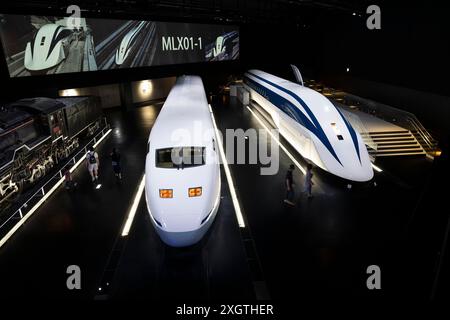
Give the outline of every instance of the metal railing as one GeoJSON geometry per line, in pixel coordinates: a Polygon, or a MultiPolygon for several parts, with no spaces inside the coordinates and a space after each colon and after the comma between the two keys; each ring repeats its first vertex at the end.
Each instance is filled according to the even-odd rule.
{"type": "Polygon", "coordinates": [[[96,147],[111,131],[111,130],[105,118],[105,126],[81,149],[69,160],[44,184],[34,193],[15,211],[0,225],[0,248],[9,238],[45,201],[64,181],[64,173],[67,167],[71,166],[70,171],[73,172],[85,159],[86,154],[90,146],[96,147]]]}
{"type": "Polygon", "coordinates": [[[429,132],[422,124],[414,114],[394,107],[356,96],[340,90],[336,90],[330,87],[325,87],[321,84],[309,79],[306,82],[309,87],[315,90],[322,92],[328,97],[334,100],[350,107],[355,107],[359,110],[399,126],[411,132],[427,155],[433,157],[440,154],[440,150],[438,146],[438,141],[435,140],[429,132]]]}
{"type": "Polygon", "coordinates": [[[417,139],[423,150],[429,155],[434,156],[439,150],[438,143],[421,123],[415,115],[409,112],[387,105],[363,98],[341,91],[335,91],[334,89],[328,88],[330,91],[330,98],[342,100],[342,103],[351,107],[355,107],[359,110],[399,126],[411,132],[415,136],[417,135],[421,139],[417,139]]]}

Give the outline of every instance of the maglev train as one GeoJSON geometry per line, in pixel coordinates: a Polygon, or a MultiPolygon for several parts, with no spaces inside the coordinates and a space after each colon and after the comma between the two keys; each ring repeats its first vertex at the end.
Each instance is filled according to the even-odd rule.
{"type": "Polygon", "coordinates": [[[251,99],[258,103],[272,118],[274,122],[278,127],[280,133],[302,156],[329,173],[351,181],[362,182],[371,180],[374,174],[369,156],[363,140],[339,110],[323,95],[306,87],[258,70],[249,70],[244,77],[244,82],[251,95],[251,99]]]}
{"type": "Polygon", "coordinates": [[[225,40],[223,36],[218,36],[216,39],[215,43],[215,47],[213,49],[213,57],[217,57],[219,54],[223,53],[225,49],[226,49],[224,44],[225,42],[225,40]]]}
{"type": "Polygon", "coordinates": [[[166,100],[154,124],[149,137],[145,168],[145,193],[147,206],[153,226],[163,242],[170,246],[181,247],[192,245],[200,241],[211,225],[214,220],[219,207],[221,182],[217,141],[206,96],[201,78],[197,76],[181,76],[177,80],[166,100]]]}
{"type": "Polygon", "coordinates": [[[115,58],[115,63],[118,65],[122,65],[124,62],[128,57],[131,50],[134,45],[136,40],[139,33],[145,25],[147,23],[144,21],[142,21],[134,28],[125,35],[122,40],[119,47],[116,51],[115,58]]]}
{"type": "Polygon", "coordinates": [[[40,71],[52,68],[56,66],[66,58],[73,35],[73,31],[57,24],[47,24],[39,28],[32,41],[27,43],[25,51],[24,66],[28,71],[40,71]]]}

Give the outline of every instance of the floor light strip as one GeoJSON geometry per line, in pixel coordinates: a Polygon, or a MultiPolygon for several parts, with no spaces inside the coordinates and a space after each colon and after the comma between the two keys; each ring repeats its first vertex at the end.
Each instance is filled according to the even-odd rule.
{"type": "Polygon", "coordinates": [[[300,165],[300,164],[281,142],[279,140],[263,122],[249,106],[247,106],[248,111],[249,110],[259,123],[259,124],[265,128],[272,138],[279,146],[288,156],[295,165],[301,170],[303,174],[306,174],[306,169],[300,165]]]}
{"type": "Polygon", "coordinates": [[[374,164],[372,162],[371,166],[372,164],[373,169],[377,171],[378,172],[382,172],[383,170],[374,164]]]}
{"type": "Polygon", "coordinates": [[[111,133],[112,129],[110,129],[96,142],[93,146],[94,148],[97,147],[100,142],[101,142],[111,133]]]}
{"type": "Polygon", "coordinates": [[[134,198],[133,203],[128,214],[128,216],[125,224],[121,233],[122,237],[127,236],[128,236],[130,229],[136,213],[141,198],[144,191],[145,183],[145,173],[142,178],[137,191],[134,198]]]}
{"type": "Polygon", "coordinates": [[[226,158],[221,137],[219,133],[218,127],[217,127],[214,115],[212,111],[211,106],[209,106],[214,127],[218,143],[219,151],[227,180],[230,192],[236,215],[239,227],[245,228],[245,224],[243,216],[234,185],[229,167],[228,162],[226,158]]]}
{"type": "Polygon", "coordinates": [[[63,182],[65,178],[60,178],[57,182],[36,204],[32,207],[22,219],[17,222],[14,226],[0,241],[0,247],[2,247],[9,239],[31,216],[45,201],[63,182]]]}

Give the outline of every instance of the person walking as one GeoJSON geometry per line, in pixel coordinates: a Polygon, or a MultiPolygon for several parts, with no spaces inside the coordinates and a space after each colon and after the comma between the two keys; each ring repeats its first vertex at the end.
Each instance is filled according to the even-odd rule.
{"type": "Polygon", "coordinates": [[[92,179],[92,182],[98,180],[99,159],[97,152],[94,151],[93,147],[90,147],[88,152],[86,155],[86,165],[92,179]]]}
{"type": "Polygon", "coordinates": [[[70,169],[71,168],[70,166],[66,166],[64,171],[65,189],[67,190],[71,190],[76,188],[77,187],[77,183],[73,180],[72,175],[70,169]]]}
{"type": "Polygon", "coordinates": [[[286,200],[285,198],[284,202],[292,206],[296,205],[295,204],[293,201],[294,195],[294,191],[293,172],[295,168],[296,167],[292,164],[291,164],[286,174],[285,182],[286,190],[286,200]]]}
{"type": "Polygon", "coordinates": [[[113,148],[112,152],[110,154],[113,169],[114,173],[117,178],[122,179],[121,166],[120,162],[121,158],[121,156],[119,152],[118,152],[116,148],[113,148]]]}
{"type": "Polygon", "coordinates": [[[308,163],[305,178],[305,191],[307,195],[308,199],[312,198],[312,187],[314,184],[312,181],[313,174],[312,171],[312,164],[308,163]]]}

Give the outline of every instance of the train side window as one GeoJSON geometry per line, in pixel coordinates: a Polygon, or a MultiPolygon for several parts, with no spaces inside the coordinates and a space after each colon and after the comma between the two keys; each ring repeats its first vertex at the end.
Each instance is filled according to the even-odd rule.
{"type": "Polygon", "coordinates": [[[337,135],[338,140],[344,140],[343,136],[341,135],[337,135]]]}
{"type": "Polygon", "coordinates": [[[45,38],[47,37],[43,36],[41,39],[40,45],[43,46],[45,42],[45,38]]]}
{"type": "Polygon", "coordinates": [[[212,142],[213,146],[213,150],[216,151],[215,140],[213,137],[212,142]]]}

